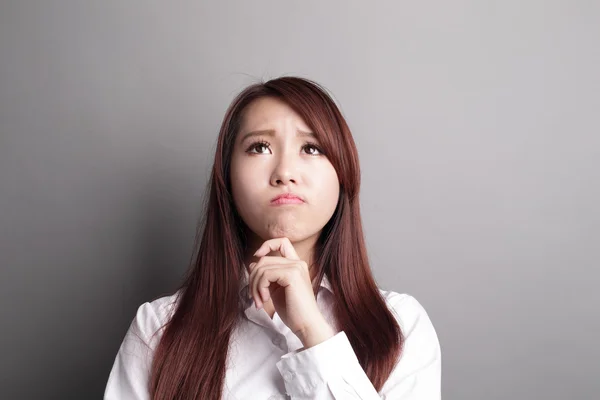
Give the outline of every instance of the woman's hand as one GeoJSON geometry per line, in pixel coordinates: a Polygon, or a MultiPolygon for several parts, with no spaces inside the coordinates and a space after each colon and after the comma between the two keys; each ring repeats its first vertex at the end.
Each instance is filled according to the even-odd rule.
{"type": "Polygon", "coordinates": [[[275,309],[281,319],[298,337],[307,349],[333,336],[334,332],[321,313],[318,308],[313,289],[307,263],[299,258],[291,242],[287,237],[268,240],[253,255],[260,258],[258,262],[249,264],[249,296],[253,297],[258,309],[262,308],[264,303],[272,301],[275,309]],[[282,256],[266,256],[267,253],[279,251],[282,256]]]}

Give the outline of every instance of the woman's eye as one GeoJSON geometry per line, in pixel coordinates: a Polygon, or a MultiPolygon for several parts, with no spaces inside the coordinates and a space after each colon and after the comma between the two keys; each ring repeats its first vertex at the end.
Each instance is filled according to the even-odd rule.
{"type": "MultiPolygon", "coordinates": [[[[264,150],[269,149],[270,144],[267,142],[256,142],[251,145],[247,150],[248,153],[255,154],[266,154],[264,150]]],[[[312,155],[321,155],[322,151],[316,145],[310,144],[304,144],[303,148],[307,154],[312,155]]]]}
{"type": "Polygon", "coordinates": [[[313,151],[307,151],[308,154],[313,155],[319,155],[321,152],[321,150],[317,147],[314,145],[308,144],[303,147],[306,149],[313,149],[313,151]],[[315,152],[316,150],[316,154],[315,152]]]}
{"type": "MultiPolygon", "coordinates": [[[[251,145],[248,150],[249,152],[253,152],[250,150],[253,150],[259,148],[259,149],[263,147],[266,148],[268,148],[269,144],[265,142],[258,142],[251,145]]],[[[263,154],[263,152],[262,151],[258,151],[258,154],[263,154]]]]}

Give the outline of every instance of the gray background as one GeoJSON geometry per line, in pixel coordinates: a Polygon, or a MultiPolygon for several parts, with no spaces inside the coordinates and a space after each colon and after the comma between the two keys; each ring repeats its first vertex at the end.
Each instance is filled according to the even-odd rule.
{"type": "Polygon", "coordinates": [[[232,97],[248,83],[287,74],[309,77],[325,85],[334,94],[355,135],[363,170],[362,207],[370,258],[380,287],[414,295],[429,312],[443,347],[443,399],[594,399],[599,391],[600,329],[598,284],[600,205],[600,78],[600,3],[596,1],[464,1],[314,2],[94,1],[15,1],[0,2],[0,274],[1,315],[0,399],[100,398],[120,342],[139,305],[172,289],[187,266],[220,122],[232,97]]]}

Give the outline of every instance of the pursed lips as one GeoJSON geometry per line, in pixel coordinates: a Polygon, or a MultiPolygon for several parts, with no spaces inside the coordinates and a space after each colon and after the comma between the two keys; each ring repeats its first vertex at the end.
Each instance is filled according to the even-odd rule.
{"type": "Polygon", "coordinates": [[[300,204],[304,203],[303,199],[299,196],[291,193],[287,193],[275,197],[271,202],[271,204],[275,205],[284,204],[300,204]]]}

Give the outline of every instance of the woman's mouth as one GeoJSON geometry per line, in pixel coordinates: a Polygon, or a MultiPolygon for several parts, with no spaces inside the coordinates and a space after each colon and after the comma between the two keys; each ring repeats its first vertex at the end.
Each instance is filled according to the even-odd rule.
{"type": "Polygon", "coordinates": [[[277,205],[296,204],[301,204],[305,202],[299,197],[295,195],[291,194],[283,194],[285,195],[278,196],[271,201],[271,205],[277,205]]]}

